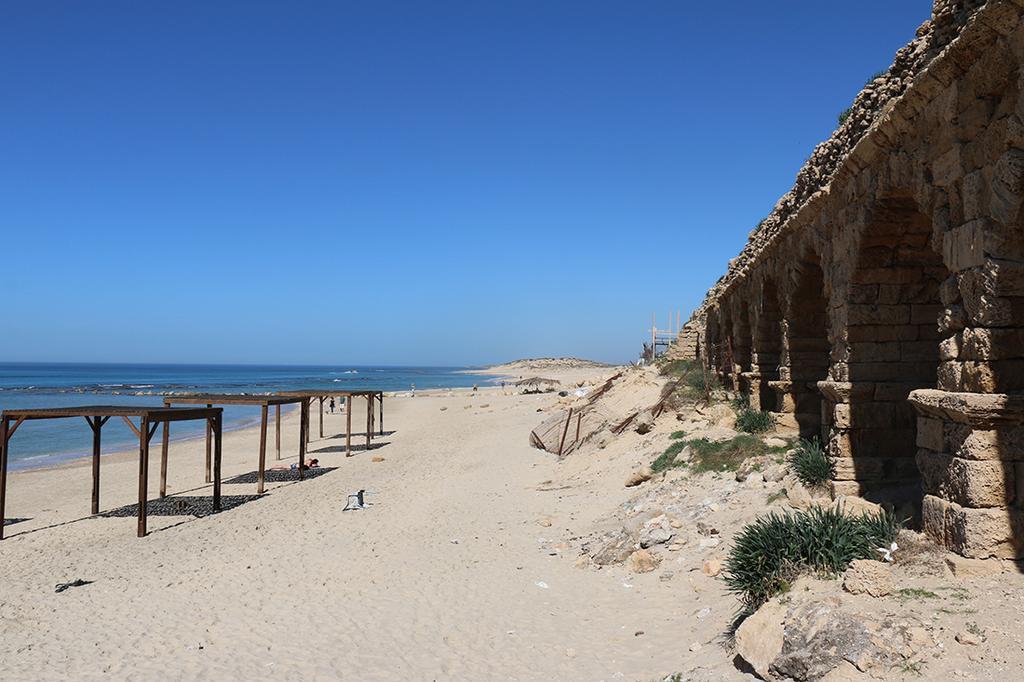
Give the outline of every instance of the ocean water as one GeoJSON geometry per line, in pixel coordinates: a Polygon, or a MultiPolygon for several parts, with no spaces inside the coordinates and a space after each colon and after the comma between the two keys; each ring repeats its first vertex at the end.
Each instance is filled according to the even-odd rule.
{"type": "MultiPolygon", "coordinates": [[[[402,391],[414,384],[417,389],[464,387],[493,381],[493,376],[463,373],[470,368],[454,367],[192,365],[32,363],[0,363],[0,410],[104,404],[162,406],[162,396],[186,393],[269,393],[278,391],[307,389],[402,391]]],[[[47,466],[91,453],[91,432],[83,418],[24,422],[10,441],[9,468],[14,469],[47,466]]],[[[123,422],[112,420],[103,428],[103,453],[132,448],[139,441],[123,422]]],[[[259,406],[229,406],[224,409],[225,429],[241,428],[258,422],[259,406]]],[[[182,422],[174,425],[171,432],[175,439],[196,437],[206,430],[202,422],[182,422]]]]}

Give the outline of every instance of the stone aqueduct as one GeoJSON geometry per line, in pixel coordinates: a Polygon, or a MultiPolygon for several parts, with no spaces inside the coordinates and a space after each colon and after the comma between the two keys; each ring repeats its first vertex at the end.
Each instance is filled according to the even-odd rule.
{"type": "Polygon", "coordinates": [[[797,427],[804,437],[820,437],[836,464],[833,494],[857,494],[913,511],[926,532],[946,547],[967,557],[1024,558],[1024,70],[1024,0],[938,1],[914,41],[898,52],[892,67],[866,85],[833,137],[817,147],[790,191],[750,236],[749,242],[686,325],[674,351],[703,359],[729,388],[748,392],[753,403],[797,427]]]}

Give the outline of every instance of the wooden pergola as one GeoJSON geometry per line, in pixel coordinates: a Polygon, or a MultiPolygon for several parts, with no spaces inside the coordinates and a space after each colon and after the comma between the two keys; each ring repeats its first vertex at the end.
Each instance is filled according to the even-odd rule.
{"type": "MultiPolygon", "coordinates": [[[[85,419],[93,433],[92,476],[92,514],[99,514],[99,493],[101,430],[111,417],[120,417],[139,438],[138,537],[146,536],[147,518],[149,444],[159,425],[175,421],[206,419],[208,432],[213,434],[213,509],[218,512],[221,506],[222,408],[189,408],[114,406],[75,406],[77,407],[6,410],[0,414],[0,540],[4,538],[3,523],[6,497],[9,445],[10,439],[23,422],[32,420],[59,419],[80,417],[85,419]],[[139,420],[138,426],[133,421],[133,417],[139,420]]],[[[161,497],[165,494],[163,476],[161,482],[161,497]]]]}
{"type": "Polygon", "coordinates": [[[373,390],[351,391],[327,391],[315,389],[311,390],[283,391],[275,395],[302,398],[305,407],[304,428],[306,442],[310,440],[309,411],[310,403],[314,400],[319,401],[319,436],[323,439],[323,411],[324,401],[332,397],[345,398],[346,422],[346,456],[351,456],[352,416],[353,397],[364,397],[367,401],[366,447],[369,451],[377,418],[375,412],[375,403],[379,401],[379,434],[384,435],[383,418],[383,405],[384,395],[383,391],[373,390]]]}
{"type": "MultiPolygon", "coordinates": [[[[304,428],[308,428],[308,406],[302,398],[278,395],[204,394],[169,396],[164,398],[165,407],[175,404],[204,405],[207,407],[233,405],[243,405],[260,406],[261,414],[258,476],[258,494],[263,494],[265,489],[265,469],[269,406],[275,406],[275,431],[276,459],[281,460],[281,406],[285,404],[299,404],[301,410],[298,456],[298,475],[301,480],[304,476],[306,447],[304,428]]],[[[164,421],[162,437],[161,466],[161,497],[165,494],[167,466],[167,454],[169,438],[169,424],[164,421]]],[[[211,450],[211,433],[208,426],[206,436],[206,481],[210,482],[211,450]]]]}

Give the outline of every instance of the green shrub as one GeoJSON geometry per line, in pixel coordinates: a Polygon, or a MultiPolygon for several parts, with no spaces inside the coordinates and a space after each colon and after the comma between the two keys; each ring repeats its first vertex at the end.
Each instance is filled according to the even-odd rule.
{"type": "Polygon", "coordinates": [[[681,430],[672,432],[669,436],[671,440],[677,440],[685,438],[686,432],[681,430]]]}
{"type": "Polygon", "coordinates": [[[736,418],[736,426],[737,430],[747,433],[763,433],[772,430],[775,426],[774,418],[769,412],[755,410],[749,407],[746,407],[739,411],[736,418]]]}
{"type": "Polygon", "coordinates": [[[841,112],[838,116],[838,123],[841,127],[843,125],[852,113],[852,107],[850,107],[841,112]]]}
{"type": "Polygon", "coordinates": [[[846,569],[854,559],[878,558],[877,548],[889,546],[899,529],[899,524],[887,510],[877,515],[848,516],[835,509],[815,507],[805,512],[783,513],[771,512],[743,528],[737,537],[725,565],[724,579],[728,589],[741,599],[743,613],[751,613],[775,595],[785,591],[796,576],[805,571],[834,576],[846,569]]]}
{"type": "Polygon", "coordinates": [[[809,440],[802,439],[789,457],[788,465],[793,474],[805,485],[812,487],[824,487],[834,476],[834,464],[832,460],[822,449],[817,439],[809,440]]]}

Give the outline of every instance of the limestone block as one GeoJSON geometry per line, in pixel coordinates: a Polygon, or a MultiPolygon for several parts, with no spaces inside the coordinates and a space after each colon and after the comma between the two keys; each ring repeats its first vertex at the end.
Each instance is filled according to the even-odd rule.
{"type": "Polygon", "coordinates": [[[920,448],[917,455],[917,463],[921,473],[923,486],[926,492],[969,507],[1003,507],[1012,503],[1016,493],[1015,471],[1013,465],[993,460],[982,461],[962,459],[920,448]]]}
{"type": "Polygon", "coordinates": [[[1024,185],[1024,151],[1017,149],[1009,149],[999,160],[996,164],[991,185],[991,197],[989,203],[990,216],[1006,227],[1012,226],[1020,210],[1024,185]]]}
{"type": "Polygon", "coordinates": [[[1012,508],[972,509],[951,504],[946,531],[950,549],[969,558],[977,558],[982,559],[992,557],[1018,559],[1024,555],[1024,514],[1020,509],[1012,508]]]}
{"type": "MultiPolygon", "coordinates": [[[[983,171],[977,170],[964,176],[961,185],[961,193],[964,216],[967,220],[972,220],[986,215],[987,203],[987,187],[984,176],[983,171]]],[[[985,116],[984,124],[987,124],[989,116],[985,116]]]]}
{"type": "Polygon", "coordinates": [[[933,161],[932,166],[933,183],[940,187],[946,187],[951,185],[962,176],[963,170],[961,160],[961,145],[954,145],[953,147],[933,161]]]}
{"type": "Polygon", "coordinates": [[[936,452],[942,452],[945,447],[944,428],[946,423],[940,419],[923,417],[919,417],[917,421],[916,445],[936,452]]]}
{"type": "MultiPolygon", "coordinates": [[[[899,342],[899,359],[903,361],[929,361],[934,362],[938,355],[938,351],[937,344],[931,340],[923,341],[909,341],[899,342]]],[[[936,308],[930,322],[934,323],[939,313],[940,309],[936,308]]]]}
{"type": "MultiPolygon", "coordinates": [[[[869,342],[861,342],[853,345],[851,356],[854,362],[866,361],[869,362],[894,362],[900,360],[901,346],[899,342],[883,342],[879,343],[869,342]]],[[[902,342],[905,343],[917,343],[915,342],[902,342]]]]}
{"type": "Polygon", "coordinates": [[[987,228],[986,221],[976,219],[946,232],[943,236],[943,259],[948,268],[952,271],[957,272],[983,265],[985,256],[984,244],[984,232],[987,228]]]}
{"type": "Polygon", "coordinates": [[[956,360],[960,355],[960,349],[961,341],[958,335],[955,335],[940,342],[939,347],[939,356],[940,360],[956,360]]]}
{"type": "Polygon", "coordinates": [[[949,333],[958,331],[966,327],[968,319],[968,315],[965,306],[958,304],[949,305],[940,312],[937,322],[938,330],[943,333],[949,333]]]}
{"type": "Polygon", "coordinates": [[[936,324],[939,317],[943,310],[943,306],[936,304],[912,304],[910,308],[910,322],[915,325],[924,324],[936,324]]]}

